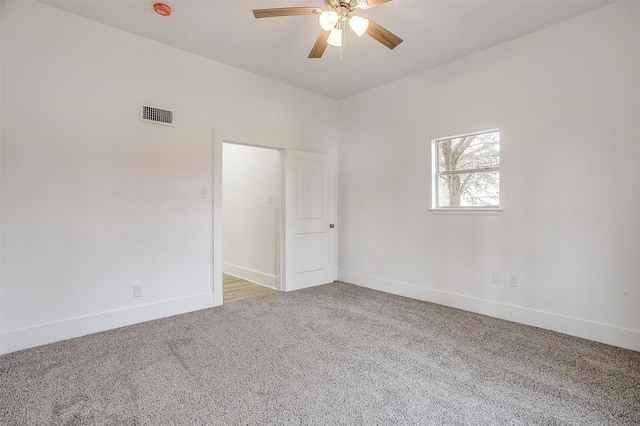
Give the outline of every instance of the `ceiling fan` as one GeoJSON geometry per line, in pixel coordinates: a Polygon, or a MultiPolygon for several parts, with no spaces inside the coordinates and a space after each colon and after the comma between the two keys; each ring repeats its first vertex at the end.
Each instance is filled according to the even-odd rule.
{"type": "Polygon", "coordinates": [[[321,58],[328,44],[342,48],[346,35],[345,29],[347,24],[359,37],[366,34],[392,50],[404,40],[388,30],[372,21],[353,14],[357,9],[368,9],[386,3],[392,0],[324,0],[327,9],[308,7],[298,7],[259,9],[252,10],[255,18],[264,18],[286,16],[311,15],[318,15],[319,22],[322,30],[309,54],[308,58],[321,58]]]}

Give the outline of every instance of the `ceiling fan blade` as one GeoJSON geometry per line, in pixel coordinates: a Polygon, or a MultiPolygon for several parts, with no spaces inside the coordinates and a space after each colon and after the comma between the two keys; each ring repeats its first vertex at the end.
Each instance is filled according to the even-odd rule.
{"type": "Polygon", "coordinates": [[[322,31],[316,41],[309,54],[308,58],[321,58],[327,46],[327,42],[330,32],[331,31],[322,31]]]}
{"type": "Polygon", "coordinates": [[[286,16],[311,15],[316,13],[320,13],[322,9],[311,7],[292,7],[290,8],[281,8],[261,9],[257,9],[253,10],[254,18],[264,18],[286,16]]]}
{"type": "Polygon", "coordinates": [[[393,49],[404,41],[402,39],[383,27],[370,20],[369,19],[369,24],[367,29],[366,34],[370,36],[390,49],[393,49]]]}
{"type": "Polygon", "coordinates": [[[367,9],[386,3],[391,1],[393,0],[367,0],[366,3],[367,3],[366,6],[360,7],[363,9],[367,9]]]}

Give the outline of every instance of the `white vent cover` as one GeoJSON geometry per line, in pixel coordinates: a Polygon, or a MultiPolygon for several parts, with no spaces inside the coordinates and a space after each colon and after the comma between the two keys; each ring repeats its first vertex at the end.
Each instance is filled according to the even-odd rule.
{"type": "Polygon", "coordinates": [[[174,126],[173,121],[173,111],[149,105],[141,104],[140,115],[140,121],[169,126],[174,126]]]}

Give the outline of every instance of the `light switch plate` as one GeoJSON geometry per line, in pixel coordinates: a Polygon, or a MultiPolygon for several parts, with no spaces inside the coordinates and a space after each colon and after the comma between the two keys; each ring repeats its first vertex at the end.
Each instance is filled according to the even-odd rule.
{"type": "Polygon", "coordinates": [[[509,286],[514,287],[518,287],[519,285],[518,275],[510,274],[509,277],[509,286]]]}

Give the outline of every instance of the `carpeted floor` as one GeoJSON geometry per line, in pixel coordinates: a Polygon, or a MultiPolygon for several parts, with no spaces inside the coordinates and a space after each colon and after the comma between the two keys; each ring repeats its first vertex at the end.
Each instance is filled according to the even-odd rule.
{"type": "Polygon", "coordinates": [[[0,425],[105,425],[222,425],[273,424],[284,425],[391,424],[414,425],[443,424],[476,425],[588,424],[601,425],[640,424],[640,354],[560,334],[335,282],[321,287],[242,300],[219,307],[114,330],[6,355],[0,358],[0,425]]]}

